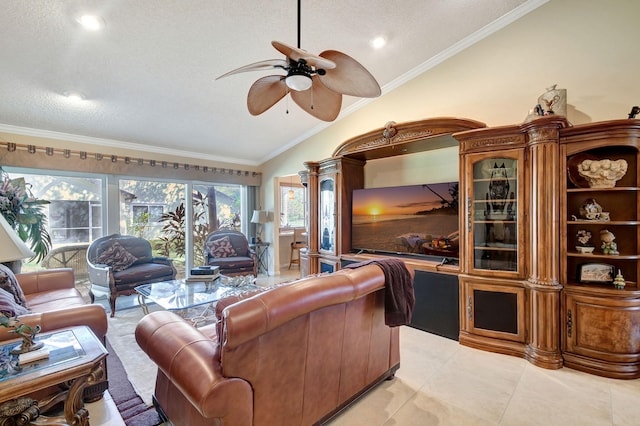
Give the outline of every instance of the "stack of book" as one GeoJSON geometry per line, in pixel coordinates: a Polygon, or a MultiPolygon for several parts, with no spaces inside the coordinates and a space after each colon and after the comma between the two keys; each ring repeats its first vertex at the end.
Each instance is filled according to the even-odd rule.
{"type": "Polygon", "coordinates": [[[195,268],[191,269],[189,278],[187,278],[186,282],[206,282],[213,281],[218,278],[219,274],[219,266],[200,266],[195,268]]]}

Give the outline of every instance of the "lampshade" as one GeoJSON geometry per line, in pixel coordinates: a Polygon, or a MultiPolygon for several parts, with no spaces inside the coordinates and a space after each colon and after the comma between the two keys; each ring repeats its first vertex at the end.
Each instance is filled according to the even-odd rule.
{"type": "Polygon", "coordinates": [[[293,74],[286,77],[285,82],[288,87],[293,90],[298,91],[304,91],[309,89],[312,85],[312,80],[310,76],[306,74],[293,74]]]}
{"type": "Polygon", "coordinates": [[[19,237],[15,230],[11,227],[2,214],[0,214],[0,262],[10,262],[32,257],[35,255],[19,237]]]}
{"type": "Polygon", "coordinates": [[[257,223],[262,224],[267,223],[267,212],[263,210],[254,210],[253,213],[251,220],[251,223],[257,223]]]}

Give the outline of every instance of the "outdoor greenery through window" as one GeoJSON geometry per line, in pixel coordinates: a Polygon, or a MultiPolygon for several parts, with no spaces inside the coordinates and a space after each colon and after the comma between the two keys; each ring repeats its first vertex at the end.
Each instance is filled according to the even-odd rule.
{"type": "Polygon", "coordinates": [[[282,183],[280,185],[280,228],[283,229],[298,228],[305,227],[306,200],[304,187],[301,185],[282,183]]]}
{"type": "MultiPolygon", "coordinates": [[[[22,179],[31,198],[48,202],[44,206],[43,212],[48,233],[51,239],[51,248],[53,249],[64,246],[86,243],[102,235],[102,218],[101,214],[102,202],[102,179],[64,175],[48,175],[7,172],[8,179],[22,179]]],[[[37,258],[32,261],[25,260],[22,268],[26,271],[37,268],[37,263],[43,258],[37,258]]]]}
{"type": "MultiPolygon", "coordinates": [[[[137,179],[116,179],[118,186],[112,189],[114,199],[118,198],[118,205],[105,210],[108,186],[106,176],[90,177],[79,173],[67,172],[46,174],[26,173],[18,169],[6,168],[4,176],[9,183],[15,179],[28,189],[29,200],[36,199],[44,204],[40,207],[51,242],[41,257],[23,262],[25,271],[47,267],[40,263],[47,251],[67,246],[88,245],[94,240],[110,232],[114,232],[141,237],[150,241],[154,255],[171,257],[178,271],[178,278],[184,277],[186,261],[186,226],[192,226],[193,259],[189,261],[195,266],[203,264],[204,240],[213,228],[228,228],[246,232],[243,225],[246,191],[243,186],[230,184],[220,185],[193,184],[189,185],[185,182],[167,182],[137,179]],[[192,189],[192,220],[186,221],[185,195],[188,188],[192,189]],[[104,220],[103,211],[108,215],[117,215],[117,220],[104,220]],[[106,230],[107,223],[119,224],[117,228],[111,231],[106,230]],[[210,226],[210,217],[215,217],[214,225],[210,226]]],[[[4,184],[6,191],[0,190],[0,200],[11,199],[3,193],[14,189],[8,184],[4,184]]]]}

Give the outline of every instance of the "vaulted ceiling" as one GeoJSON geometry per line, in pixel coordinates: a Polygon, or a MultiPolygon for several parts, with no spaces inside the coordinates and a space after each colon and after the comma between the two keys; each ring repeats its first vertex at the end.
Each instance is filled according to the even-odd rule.
{"type": "MultiPolygon", "coordinates": [[[[284,59],[270,44],[273,39],[295,46],[297,42],[297,0],[250,1],[246,0],[3,0],[0,16],[0,131],[56,137],[98,144],[133,148],[257,166],[330,124],[312,117],[286,98],[258,117],[249,114],[246,104],[247,91],[255,80],[274,71],[243,73],[218,80],[214,79],[234,68],[267,59],[284,59]],[[75,19],[86,13],[100,16],[104,27],[98,31],[86,31],[75,19]],[[64,95],[76,91],[85,98],[77,102],[64,95]]],[[[301,48],[316,54],[331,49],[349,54],[369,70],[386,93],[434,65],[439,59],[450,55],[534,9],[547,0],[405,0],[398,2],[379,0],[348,2],[341,0],[301,1],[301,48]],[[369,43],[376,35],[385,37],[387,45],[377,51],[369,43]]],[[[369,101],[344,95],[340,119],[369,101]]]]}

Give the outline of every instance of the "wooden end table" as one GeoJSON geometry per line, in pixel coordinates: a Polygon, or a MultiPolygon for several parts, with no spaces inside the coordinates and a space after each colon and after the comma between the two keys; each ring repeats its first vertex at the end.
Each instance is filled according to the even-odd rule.
{"type": "MultiPolygon", "coordinates": [[[[50,353],[49,358],[22,365],[18,371],[4,371],[0,376],[0,425],[28,424],[37,419],[36,423],[51,424],[65,424],[83,426],[89,426],[89,412],[84,407],[83,395],[85,387],[100,380],[104,374],[103,364],[108,353],[104,346],[87,326],[77,326],[44,333],[36,337],[36,341],[43,342],[50,353]],[[40,415],[64,400],[64,416],[46,418],[40,415]]],[[[0,345],[0,361],[7,363],[10,349],[20,343],[18,339],[0,345]]]]}

